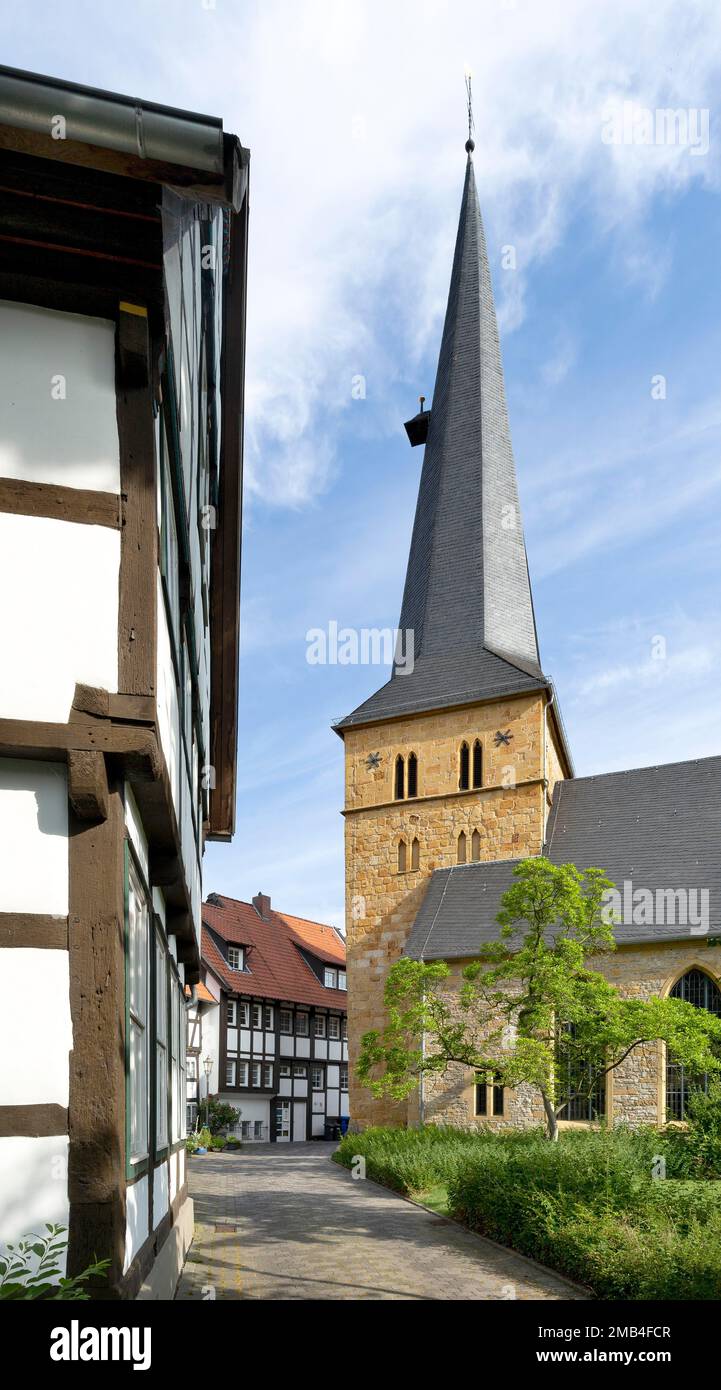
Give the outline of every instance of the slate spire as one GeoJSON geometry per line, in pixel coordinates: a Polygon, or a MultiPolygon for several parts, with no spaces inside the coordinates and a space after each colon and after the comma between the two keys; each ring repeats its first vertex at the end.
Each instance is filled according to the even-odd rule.
{"type": "Polygon", "coordinates": [[[337,727],[505,695],[547,684],[541,669],[507,411],[498,333],[489,266],[469,140],[466,173],[447,306],[426,443],[400,619],[401,633],[413,633],[413,669],[410,673],[397,661],[390,681],[337,727]]]}

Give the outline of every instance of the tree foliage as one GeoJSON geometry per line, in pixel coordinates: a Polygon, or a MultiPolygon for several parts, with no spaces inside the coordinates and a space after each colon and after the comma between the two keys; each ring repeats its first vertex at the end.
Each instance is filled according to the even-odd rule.
{"type": "Polygon", "coordinates": [[[588,962],[617,949],[605,895],[613,886],[601,870],[552,865],[545,857],[523,860],[514,871],[514,881],[501,899],[498,940],[483,946],[481,955],[463,968],[457,989],[447,962],[421,962],[402,957],[390,970],[385,989],[387,1027],[364,1034],[357,1069],[358,1079],[375,1094],[401,1099],[413,1091],[423,1075],[443,1073],[457,1062],[512,1088],[527,1083],[541,1094],[549,1137],[556,1138],[558,1115],[571,1099],[592,1097],[602,1080],[643,1044],[662,1041],[692,1075],[721,1071],[721,1019],[676,998],[627,998],[588,962]]]}

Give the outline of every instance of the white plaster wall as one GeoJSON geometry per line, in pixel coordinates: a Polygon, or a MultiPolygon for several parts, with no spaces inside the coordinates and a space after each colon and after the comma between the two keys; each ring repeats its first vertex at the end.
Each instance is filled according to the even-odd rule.
{"type": "Polygon", "coordinates": [[[69,958],[67,950],[11,948],[2,952],[2,979],[3,1003],[0,1012],[0,1055],[6,1062],[0,1069],[0,1105],[68,1104],[68,1079],[69,1053],[72,1047],[72,1028],[69,997],[69,958]]]}
{"type": "Polygon", "coordinates": [[[68,810],[66,769],[64,765],[33,760],[0,758],[0,912],[30,912],[66,916],[68,912],[68,810]]]}
{"type": "Polygon", "coordinates": [[[126,1198],[126,1235],[124,1265],[124,1272],[126,1272],[148,1235],[148,1177],[146,1175],[127,1187],[126,1198]]]}
{"type": "Polygon", "coordinates": [[[154,1227],[157,1227],[169,1208],[169,1185],[168,1162],[165,1161],[154,1169],[153,1182],[153,1215],[154,1227]]]}
{"type": "Polygon", "coordinates": [[[182,1147],[178,1152],[179,1174],[179,1178],[180,1188],[182,1189],[185,1181],[186,1169],[186,1150],[182,1147]]]}
{"type": "Polygon", "coordinates": [[[0,609],[0,649],[4,655],[0,670],[0,717],[67,722],[77,681],[118,691],[118,655],[117,650],[120,532],[109,528],[23,515],[0,514],[0,591],[5,597],[0,609]]]}
{"type": "Polygon", "coordinates": [[[209,1054],[214,1061],[209,1080],[209,1091],[211,1095],[218,1092],[219,1084],[218,1062],[219,1056],[219,1039],[220,1011],[219,1006],[209,1006],[203,1014],[202,1024],[203,1032],[203,1046],[199,1069],[200,1079],[200,1093],[203,1100],[207,1092],[205,1072],[203,1068],[203,1060],[209,1054]]]}
{"type": "Polygon", "coordinates": [[[169,1158],[170,1190],[170,1201],[172,1202],[175,1198],[179,1189],[178,1184],[178,1159],[177,1152],[171,1154],[169,1158]]]}
{"type": "MultiPolygon", "coordinates": [[[[0,1250],[6,1241],[14,1242],[31,1233],[43,1233],[46,1222],[68,1226],[69,1206],[67,1189],[68,1136],[47,1137],[0,1137],[0,1250]]],[[[61,1263],[64,1269],[65,1255],[61,1263]]]]}
{"type": "Polygon", "coordinates": [[[115,331],[113,322],[25,304],[0,301],[0,476],[115,493],[120,491],[119,444],[116,417],[114,351],[115,331]],[[64,378],[64,399],[58,397],[58,377],[64,378]]]}

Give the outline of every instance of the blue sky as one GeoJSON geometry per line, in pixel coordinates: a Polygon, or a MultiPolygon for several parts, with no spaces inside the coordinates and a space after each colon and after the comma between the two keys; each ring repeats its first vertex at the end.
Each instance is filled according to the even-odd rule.
{"type": "Polygon", "coordinates": [[[499,313],[510,416],[544,668],[554,679],[580,775],[721,752],[719,530],[721,494],[721,163],[717,141],[721,43],[715,0],[544,1],[334,0],[159,0],[62,4],[34,0],[32,8],[4,7],[0,21],[4,63],[219,115],[252,150],[252,203],[248,343],[247,476],[243,570],[238,829],[234,845],[208,847],[205,888],[247,898],[260,889],[285,911],[343,924],[342,745],[328,727],[386,680],[384,668],[308,665],[305,633],[314,626],[391,627],[397,624],[421,458],[401,430],[421,391],[431,397],[464,170],[464,66],[474,73],[477,177],[499,313]],[[677,144],[605,144],[602,123],[625,99],[653,112],[668,107],[709,112],[710,142],[705,154],[677,144]],[[516,270],[502,269],[501,247],[516,248],[516,270]],[[652,399],[652,379],[666,378],[666,399],[652,399]],[[365,399],[354,399],[352,384],[365,378],[365,399]]]}

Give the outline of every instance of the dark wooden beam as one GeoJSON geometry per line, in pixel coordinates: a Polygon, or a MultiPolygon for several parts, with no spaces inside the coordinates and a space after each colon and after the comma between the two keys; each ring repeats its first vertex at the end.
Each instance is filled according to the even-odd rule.
{"type": "Polygon", "coordinates": [[[78,818],[83,821],[106,820],[108,812],[108,787],[104,757],[101,752],[86,750],[68,750],[68,794],[70,802],[78,818]]]}
{"type": "Polygon", "coordinates": [[[90,525],[97,525],[121,530],[123,523],[122,499],[119,495],[46,483],[40,483],[10,478],[0,478],[0,512],[48,518],[90,525]]]}
{"type": "Polygon", "coordinates": [[[68,1133],[68,1112],[66,1108],[56,1104],[40,1104],[36,1105],[20,1105],[0,1106],[0,1137],[48,1137],[61,1136],[68,1133]]]}
{"type": "Polygon", "coordinates": [[[117,380],[116,385],[118,427],[120,447],[121,492],[126,496],[126,521],[121,538],[121,552],[118,635],[119,685],[121,693],[145,696],[155,696],[157,624],[156,599],[156,576],[158,561],[158,539],[155,458],[155,437],[150,380],[150,349],[147,311],[144,306],[122,303],[118,317],[116,355],[117,380]]]}
{"type": "Polygon", "coordinates": [[[0,912],[0,948],[68,949],[68,917],[31,913],[0,912]]]}

